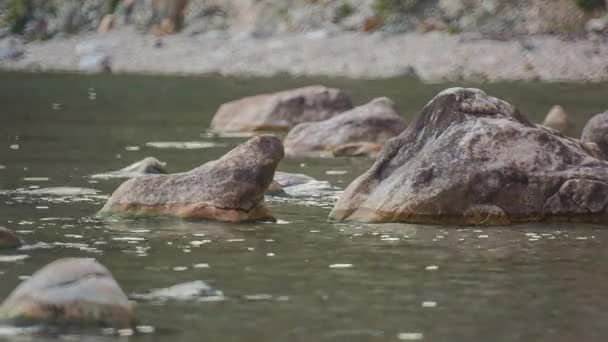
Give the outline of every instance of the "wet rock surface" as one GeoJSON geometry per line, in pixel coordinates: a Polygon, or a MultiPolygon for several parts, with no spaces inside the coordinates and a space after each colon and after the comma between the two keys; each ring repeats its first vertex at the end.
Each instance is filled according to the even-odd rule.
{"type": "Polygon", "coordinates": [[[157,159],[153,157],[147,157],[119,170],[98,174],[92,175],[91,178],[99,178],[103,179],[108,178],[131,178],[135,177],[148,175],[153,174],[167,174],[166,163],[162,162],[157,159]]]}
{"type": "Polygon", "coordinates": [[[45,323],[63,325],[97,325],[119,328],[131,328],[135,319],[132,306],[128,299],[107,269],[93,259],[81,258],[68,258],[55,261],[47,265],[17,287],[4,302],[0,308],[0,319],[12,321],[19,323],[45,323]]]}
{"type": "Polygon", "coordinates": [[[330,217],[337,220],[347,219],[378,222],[409,222],[470,225],[498,225],[551,220],[562,221],[605,222],[608,218],[606,206],[608,199],[604,195],[608,185],[608,164],[600,159],[597,149],[578,140],[568,138],[552,130],[533,124],[514,107],[477,89],[452,88],[442,92],[427,104],[415,121],[399,136],[388,141],[371,168],[349,185],[331,212],[330,217]]]}
{"type": "Polygon", "coordinates": [[[4,227],[0,226],[0,249],[8,249],[17,248],[22,245],[21,244],[21,240],[10,230],[4,227]]]}
{"type": "Polygon", "coordinates": [[[272,216],[264,204],[264,194],[272,181],[276,166],[283,157],[283,147],[279,138],[269,135],[255,137],[240,145],[217,160],[209,162],[188,172],[168,175],[153,175],[131,179],[122,184],[112,195],[100,212],[101,215],[146,216],[172,216],[191,219],[205,219],[234,222],[272,219],[272,216]]]}
{"type": "Polygon", "coordinates": [[[327,153],[331,155],[336,151],[341,155],[353,155],[372,154],[378,150],[376,146],[381,145],[387,140],[401,133],[407,126],[405,122],[396,111],[393,101],[385,97],[375,99],[368,103],[360,106],[324,121],[306,123],[302,123],[296,126],[289,132],[284,141],[286,154],[294,156],[303,155],[311,155],[327,153]]]}
{"type": "Polygon", "coordinates": [[[338,89],[321,86],[309,86],[275,93],[258,95],[244,98],[223,104],[218,110],[211,123],[211,129],[215,131],[227,132],[268,131],[287,130],[299,123],[324,120],[352,108],[352,102],[348,96],[338,89]]]}
{"type": "Polygon", "coordinates": [[[602,157],[607,160],[608,156],[608,111],[603,113],[598,114],[591,118],[585,126],[583,130],[581,140],[584,142],[592,143],[596,143],[602,153],[602,157]]]}

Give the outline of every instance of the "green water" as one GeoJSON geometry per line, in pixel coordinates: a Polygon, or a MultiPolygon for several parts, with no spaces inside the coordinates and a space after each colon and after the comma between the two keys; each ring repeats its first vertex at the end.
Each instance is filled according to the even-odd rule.
{"type": "MultiPolygon", "coordinates": [[[[71,196],[38,196],[8,192],[0,195],[0,224],[16,231],[28,243],[24,249],[0,255],[27,255],[22,261],[0,262],[0,298],[4,298],[25,277],[54,259],[70,256],[95,257],[108,267],[129,295],[200,279],[226,295],[222,301],[148,302],[139,300],[137,314],[141,325],[153,326],[157,332],[128,338],[135,341],[396,341],[401,337],[435,341],[604,341],[608,335],[608,295],[604,286],[608,281],[608,233],[601,226],[565,224],[486,228],[482,229],[398,224],[373,225],[325,221],[337,193],[288,199],[267,198],[279,223],[231,224],[155,219],[132,221],[99,221],[92,217],[122,180],[90,180],[87,175],[118,169],[149,155],[167,162],[170,172],[184,171],[219,157],[245,139],[212,137],[205,132],[217,107],[225,101],[257,93],[319,83],[343,88],[359,104],[378,96],[388,96],[396,102],[403,116],[410,119],[439,91],[454,84],[424,85],[413,80],[361,81],[334,79],[246,79],[210,77],[198,78],[0,73],[0,190],[8,190],[64,186],[97,189],[97,195],[71,196]],[[145,146],[148,142],[199,141],[216,143],[215,147],[200,149],[161,149],[145,146]],[[335,264],[353,264],[348,268],[330,268],[335,264]]],[[[608,84],[570,84],[512,83],[481,86],[489,93],[515,104],[534,121],[540,121],[552,105],[560,104],[576,118],[579,131],[590,116],[608,108],[608,84]]],[[[367,159],[284,159],[279,170],[304,173],[342,188],[371,164],[367,159]]],[[[110,339],[92,334],[87,340],[110,339]]]]}

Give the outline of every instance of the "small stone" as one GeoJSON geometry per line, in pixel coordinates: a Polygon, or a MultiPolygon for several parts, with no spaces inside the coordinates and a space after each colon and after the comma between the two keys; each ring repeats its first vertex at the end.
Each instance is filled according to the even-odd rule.
{"type": "Polygon", "coordinates": [[[0,249],[18,248],[22,244],[19,238],[10,230],[4,227],[0,226],[0,249]]]}

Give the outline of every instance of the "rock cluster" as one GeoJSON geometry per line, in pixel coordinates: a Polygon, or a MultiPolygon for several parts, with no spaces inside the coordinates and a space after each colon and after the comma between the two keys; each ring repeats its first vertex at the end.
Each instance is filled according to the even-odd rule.
{"type": "Polygon", "coordinates": [[[352,103],[349,97],[340,90],[321,86],[311,86],[269,94],[258,95],[244,98],[223,104],[218,110],[211,123],[211,129],[220,132],[242,132],[265,131],[277,131],[286,130],[300,123],[325,120],[347,110],[352,108],[352,103]]]}
{"type": "Polygon", "coordinates": [[[495,225],[554,220],[566,221],[604,222],[608,220],[608,163],[599,159],[599,152],[595,145],[568,138],[552,130],[533,124],[512,105],[476,89],[453,88],[442,92],[427,104],[415,121],[399,136],[388,141],[371,168],[349,185],[331,212],[330,217],[336,220],[358,220],[376,222],[407,222],[466,225],[495,225]]]}

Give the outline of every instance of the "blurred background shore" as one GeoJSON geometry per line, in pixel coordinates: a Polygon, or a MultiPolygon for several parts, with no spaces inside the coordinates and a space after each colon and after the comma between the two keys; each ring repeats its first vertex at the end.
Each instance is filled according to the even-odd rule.
{"type": "Polygon", "coordinates": [[[252,0],[61,0],[0,0],[0,70],[104,72],[162,74],[210,74],[249,76],[272,76],[278,74],[375,79],[408,76],[431,82],[462,80],[488,81],[523,80],[564,81],[608,81],[608,19],[605,0],[252,0]]]}

